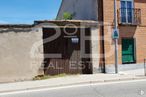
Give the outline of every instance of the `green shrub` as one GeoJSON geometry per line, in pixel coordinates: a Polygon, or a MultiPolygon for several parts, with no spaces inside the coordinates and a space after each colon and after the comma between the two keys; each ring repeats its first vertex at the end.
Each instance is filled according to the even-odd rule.
{"type": "Polygon", "coordinates": [[[64,12],[63,15],[63,19],[68,20],[72,20],[73,16],[73,15],[68,12],[64,12]]]}

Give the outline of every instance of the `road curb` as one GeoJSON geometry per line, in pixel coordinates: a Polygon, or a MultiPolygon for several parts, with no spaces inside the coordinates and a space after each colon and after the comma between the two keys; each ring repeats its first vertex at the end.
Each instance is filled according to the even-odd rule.
{"type": "Polygon", "coordinates": [[[7,93],[14,92],[18,91],[16,92],[21,91],[34,90],[40,89],[51,88],[63,87],[68,86],[79,85],[90,84],[103,83],[112,82],[125,81],[139,80],[141,80],[146,79],[146,77],[136,77],[132,78],[123,78],[119,79],[121,78],[117,79],[112,79],[108,80],[110,79],[104,80],[91,81],[79,82],[69,84],[65,84],[55,85],[50,86],[52,85],[48,86],[50,85],[46,86],[40,86],[31,88],[19,89],[10,90],[4,91],[0,91],[0,93],[7,93]]]}

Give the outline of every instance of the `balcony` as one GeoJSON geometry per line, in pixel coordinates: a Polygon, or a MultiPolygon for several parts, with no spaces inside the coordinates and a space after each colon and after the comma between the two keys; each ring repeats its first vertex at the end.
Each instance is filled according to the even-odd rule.
{"type": "Polygon", "coordinates": [[[118,23],[121,25],[135,25],[136,26],[141,24],[141,9],[131,8],[130,9],[124,8],[126,9],[122,8],[118,10],[118,23]]]}

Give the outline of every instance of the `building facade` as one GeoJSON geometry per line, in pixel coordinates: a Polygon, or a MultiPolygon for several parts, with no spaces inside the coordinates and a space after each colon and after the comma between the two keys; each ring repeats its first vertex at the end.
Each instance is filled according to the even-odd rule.
{"type": "MultiPolygon", "coordinates": [[[[114,69],[115,58],[114,47],[114,42],[112,38],[113,31],[114,25],[114,0],[62,0],[61,6],[56,19],[60,19],[62,20],[49,21],[36,21],[31,25],[18,25],[20,24],[12,25],[13,24],[0,25],[0,42],[1,46],[0,51],[0,82],[18,81],[25,80],[29,80],[33,78],[38,75],[52,75],[64,73],[71,74],[89,74],[103,72],[112,72],[114,69]],[[63,20],[62,21],[64,12],[67,12],[73,15],[73,20],[63,20]]],[[[146,18],[146,0],[117,0],[117,11],[119,35],[118,44],[118,62],[120,71],[126,69],[130,69],[139,68],[143,67],[143,63],[146,56],[146,18]]]]}
{"type": "Polygon", "coordinates": [[[9,24],[4,24],[0,25],[0,46],[1,44],[0,53],[0,82],[8,82],[17,81],[30,80],[34,78],[35,76],[50,75],[55,75],[64,73],[67,74],[90,74],[94,73],[98,71],[99,67],[97,63],[99,64],[99,59],[91,53],[99,53],[99,43],[94,41],[94,39],[98,39],[99,33],[95,33],[99,30],[97,25],[97,21],[64,21],[60,20],[58,21],[35,21],[35,23],[31,25],[9,24]],[[85,42],[85,40],[87,41],[89,42],[85,42]]]}
{"type": "MultiPolygon", "coordinates": [[[[117,11],[119,35],[118,44],[118,64],[120,64],[120,68],[136,66],[133,64],[143,64],[144,60],[146,57],[146,43],[145,45],[146,38],[145,40],[146,34],[146,13],[145,15],[146,9],[146,1],[144,0],[117,0],[117,11]],[[122,65],[124,64],[130,64],[128,65],[122,65]]],[[[112,34],[114,26],[114,0],[90,0],[91,2],[95,2],[92,4],[97,4],[96,13],[97,11],[97,16],[95,17],[101,26],[99,31],[100,33],[100,37],[101,41],[100,43],[101,47],[100,54],[102,54],[100,57],[100,64],[107,72],[110,71],[109,68],[114,68],[115,57],[114,50],[114,42],[112,38],[112,34]]],[[[65,10],[69,8],[69,6],[66,6],[63,4],[61,4],[65,6],[64,7],[61,7],[61,13],[66,11],[70,12],[70,10],[65,10]]],[[[74,3],[69,3],[71,2],[67,1],[62,0],[64,1],[61,3],[68,2],[69,4],[70,5],[74,5],[74,3]]],[[[91,10],[95,10],[94,7],[88,9],[88,7],[84,10],[89,9],[86,11],[91,10]]],[[[82,3],[82,5],[86,6],[90,6],[89,5],[83,2],[82,3]]],[[[72,18],[75,19],[81,19],[86,20],[83,15],[83,18],[72,18]]],[[[80,1],[82,0],[71,0],[74,1],[80,1]]],[[[78,4],[79,3],[76,3],[76,7],[78,4]]],[[[89,16],[89,14],[86,15],[89,16]]],[[[81,14],[83,13],[78,13],[81,14]]],[[[92,13],[91,16],[92,18],[92,13]]]]}
{"type": "Polygon", "coordinates": [[[57,15],[57,19],[63,19],[63,14],[64,12],[68,12],[73,15],[73,19],[78,20],[96,20],[97,22],[98,18],[97,11],[98,7],[97,4],[97,0],[83,0],[85,1],[79,0],[62,0],[62,3],[59,10],[57,15]]]}
{"type": "MultiPolygon", "coordinates": [[[[146,34],[146,13],[145,15],[146,7],[146,1],[144,0],[117,0],[117,8],[118,26],[119,31],[118,48],[118,58],[119,64],[129,64],[130,67],[133,67],[135,63],[136,64],[143,64],[146,56],[145,54],[146,52],[146,46],[145,42],[146,40],[145,38],[146,34]]],[[[114,54],[109,57],[107,55],[111,46],[114,46],[114,43],[111,37],[112,35],[112,33],[110,33],[109,28],[113,29],[114,19],[114,4],[113,0],[102,0],[103,8],[103,10],[101,10],[103,13],[103,20],[105,23],[109,23],[109,25],[104,25],[103,32],[104,30],[104,38],[109,41],[108,42],[104,41],[105,60],[105,64],[114,64],[114,60],[115,60],[114,54]]],[[[124,65],[121,65],[121,68],[124,68],[124,65]]]]}

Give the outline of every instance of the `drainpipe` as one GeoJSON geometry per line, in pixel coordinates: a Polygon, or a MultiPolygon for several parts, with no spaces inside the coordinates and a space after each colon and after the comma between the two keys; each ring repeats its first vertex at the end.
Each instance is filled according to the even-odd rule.
{"type": "Polygon", "coordinates": [[[104,40],[104,16],[103,12],[104,14],[103,0],[99,0],[97,1],[98,5],[97,3],[98,7],[98,21],[102,22],[102,26],[101,24],[100,27],[101,31],[100,29],[101,33],[101,45],[102,51],[101,49],[102,57],[101,55],[102,59],[101,57],[102,64],[101,68],[102,66],[102,72],[105,73],[106,73],[105,59],[105,53],[104,40]]]}
{"type": "MultiPolygon", "coordinates": [[[[115,45],[115,73],[118,73],[118,38],[116,38],[114,39],[115,45]]],[[[114,0],[114,29],[118,29],[117,18],[117,0],[114,0]]]]}

